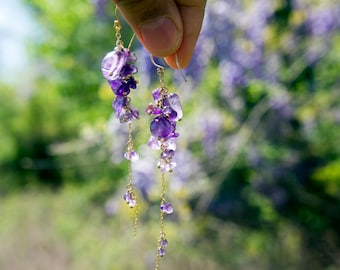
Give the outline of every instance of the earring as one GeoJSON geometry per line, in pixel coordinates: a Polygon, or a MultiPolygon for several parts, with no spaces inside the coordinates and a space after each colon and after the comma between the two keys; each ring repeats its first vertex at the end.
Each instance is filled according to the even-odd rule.
{"type": "Polygon", "coordinates": [[[157,165],[161,172],[161,183],[160,206],[160,232],[157,244],[157,252],[156,257],[155,270],[159,270],[159,259],[165,255],[168,244],[164,227],[164,219],[166,215],[172,214],[174,210],[172,204],[167,200],[166,193],[166,172],[172,172],[176,165],[176,164],[172,159],[176,150],[176,143],[175,141],[179,134],[176,130],[176,122],[181,120],[183,113],[179,97],[177,94],[169,92],[164,83],[164,67],[156,63],[155,62],[152,54],[150,57],[153,65],[157,67],[157,71],[160,83],[160,87],[156,89],[152,92],[154,103],[151,103],[147,106],[146,111],[149,115],[155,115],[150,125],[151,136],[148,142],[148,146],[153,149],[161,151],[160,158],[157,165]]]}
{"type": "Polygon", "coordinates": [[[114,26],[116,39],[116,45],[114,49],[106,54],[101,63],[101,68],[103,76],[108,82],[115,96],[112,105],[116,116],[122,124],[128,124],[128,131],[127,152],[123,155],[128,161],[128,183],[126,187],[126,191],[123,197],[130,208],[134,208],[135,212],[134,223],[134,237],[136,237],[138,220],[138,210],[137,197],[133,187],[132,174],[132,163],[139,159],[138,153],[134,150],[134,146],[132,134],[132,121],[139,119],[139,111],[131,105],[131,99],[129,96],[131,89],[136,89],[137,83],[133,75],[138,71],[136,66],[133,64],[136,62],[137,58],[134,52],[130,51],[130,48],[135,35],[132,36],[129,46],[125,49],[120,32],[122,27],[118,18],[118,9],[116,6],[114,26]]]}

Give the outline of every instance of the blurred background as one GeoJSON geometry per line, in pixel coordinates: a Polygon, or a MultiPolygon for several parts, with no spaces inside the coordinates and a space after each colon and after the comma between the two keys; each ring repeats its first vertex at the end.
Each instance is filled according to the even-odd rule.
{"type": "MultiPolygon", "coordinates": [[[[168,196],[175,208],[175,213],[167,218],[165,227],[169,242],[168,253],[161,261],[161,269],[195,270],[250,269],[340,269],[340,1],[286,0],[210,0],[207,6],[203,29],[191,64],[185,71],[188,81],[184,83],[180,73],[166,70],[166,84],[170,90],[180,94],[185,115],[178,125],[180,135],[175,159],[178,166],[169,179],[168,196]]],[[[149,136],[149,117],[144,112],[146,105],[151,101],[150,92],[158,86],[155,68],[150,63],[147,53],[136,40],[132,46],[138,57],[138,87],[131,97],[143,116],[134,126],[135,145],[141,157],[134,167],[134,177],[141,204],[137,239],[133,239],[133,214],[122,200],[127,178],[127,162],[122,159],[127,138],[127,127],[113,117],[111,103],[114,97],[99,68],[104,55],[114,47],[115,39],[113,28],[114,6],[110,0],[4,0],[0,5],[0,270],[38,269],[77,270],[134,270],[153,269],[159,226],[159,173],[155,167],[157,155],[145,145],[149,136]]],[[[127,45],[132,34],[130,28],[123,22],[123,39],[127,45]]]]}

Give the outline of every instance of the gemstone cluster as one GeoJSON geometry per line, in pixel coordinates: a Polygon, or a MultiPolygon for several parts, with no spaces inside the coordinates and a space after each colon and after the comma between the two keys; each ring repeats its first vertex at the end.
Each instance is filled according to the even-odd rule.
{"type": "MultiPolygon", "coordinates": [[[[162,188],[160,208],[161,216],[161,231],[158,243],[157,258],[164,256],[166,253],[166,247],[168,246],[168,242],[165,237],[163,220],[165,215],[169,215],[173,213],[174,209],[171,203],[167,201],[165,194],[165,178],[164,174],[167,172],[172,172],[177,163],[172,160],[176,150],[176,143],[175,141],[179,134],[176,130],[176,123],[181,120],[183,113],[181,103],[178,95],[174,93],[169,93],[168,89],[162,84],[162,75],[161,70],[159,70],[161,81],[161,87],[154,90],[152,94],[153,100],[154,102],[149,104],[146,109],[146,111],[149,115],[153,115],[154,117],[150,124],[150,128],[151,136],[148,142],[149,147],[155,150],[161,150],[158,166],[162,173],[162,188]]],[[[159,263],[157,259],[156,264],[156,270],[159,263]]]]}
{"type": "Polygon", "coordinates": [[[160,159],[158,163],[158,166],[162,172],[172,172],[176,165],[176,164],[172,159],[176,150],[176,145],[175,141],[179,134],[176,130],[176,122],[182,119],[183,113],[179,97],[176,93],[169,93],[165,87],[155,89],[152,94],[154,102],[149,104],[146,109],[147,113],[155,116],[150,125],[151,136],[148,142],[149,147],[155,150],[161,150],[160,159]]]}
{"type": "Polygon", "coordinates": [[[112,106],[115,112],[115,116],[118,118],[121,123],[129,124],[135,119],[139,119],[139,114],[138,110],[131,105],[131,100],[129,96],[131,89],[136,89],[137,83],[133,75],[138,72],[137,68],[134,64],[137,59],[135,53],[126,48],[116,47],[114,50],[106,54],[101,63],[101,68],[103,76],[108,82],[115,96],[112,106]]]}

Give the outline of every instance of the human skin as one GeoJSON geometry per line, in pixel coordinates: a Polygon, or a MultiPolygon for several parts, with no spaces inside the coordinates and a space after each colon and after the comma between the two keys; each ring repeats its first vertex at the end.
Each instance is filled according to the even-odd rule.
{"type": "Polygon", "coordinates": [[[153,55],[159,57],[163,57],[169,66],[173,68],[185,68],[190,62],[201,28],[204,16],[206,0],[113,0],[126,20],[135,32],[142,45],[153,55]],[[179,67],[176,62],[176,56],[177,54],[179,67]]]}

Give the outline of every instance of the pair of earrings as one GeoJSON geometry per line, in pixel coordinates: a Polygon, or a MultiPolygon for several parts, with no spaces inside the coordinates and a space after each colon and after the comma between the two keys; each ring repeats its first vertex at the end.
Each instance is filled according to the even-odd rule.
{"type": "MultiPolygon", "coordinates": [[[[152,92],[153,102],[148,104],[146,108],[146,113],[153,116],[150,126],[151,135],[147,144],[151,149],[160,151],[160,158],[157,165],[161,172],[160,211],[160,232],[157,243],[157,251],[156,255],[155,270],[159,269],[159,259],[165,255],[168,244],[164,226],[164,220],[166,215],[172,214],[174,210],[172,204],[167,200],[166,193],[166,172],[172,172],[176,165],[173,159],[176,149],[176,138],[180,135],[176,130],[176,123],[182,118],[183,113],[179,97],[177,94],[169,92],[164,83],[164,67],[157,64],[152,56],[150,58],[153,65],[157,67],[157,73],[159,78],[160,86],[152,92]]],[[[121,36],[121,25],[119,21],[116,7],[116,18],[114,25],[116,40],[116,45],[113,51],[106,54],[101,64],[101,68],[103,76],[108,82],[115,96],[112,105],[116,116],[121,123],[128,125],[127,151],[124,155],[128,162],[128,183],[123,197],[128,206],[134,210],[134,237],[136,237],[138,221],[138,202],[136,193],[134,189],[132,175],[132,163],[138,161],[139,156],[134,147],[132,132],[132,123],[139,118],[139,111],[132,104],[130,96],[131,90],[136,90],[138,82],[134,77],[138,70],[134,63],[138,60],[135,53],[130,50],[131,45],[134,35],[131,39],[129,46],[125,48],[121,36]]]]}

